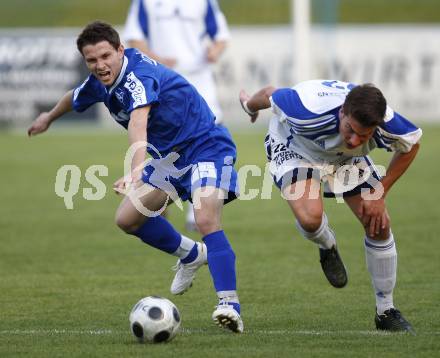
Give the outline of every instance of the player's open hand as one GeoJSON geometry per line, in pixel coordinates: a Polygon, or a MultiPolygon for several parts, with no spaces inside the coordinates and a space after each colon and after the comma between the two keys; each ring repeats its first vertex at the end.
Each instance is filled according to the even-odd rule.
{"type": "Polygon", "coordinates": [[[121,195],[126,195],[126,194],[130,189],[132,186],[132,180],[126,176],[123,177],[118,179],[113,185],[113,190],[114,190],[116,194],[121,195]]]}
{"type": "Polygon", "coordinates": [[[386,210],[385,202],[383,198],[376,200],[363,200],[359,210],[358,214],[367,233],[369,237],[374,237],[380,234],[384,230],[390,227],[390,219],[388,214],[386,210]]]}
{"type": "Polygon", "coordinates": [[[49,128],[51,121],[50,116],[48,112],[43,112],[34,120],[32,124],[29,128],[27,132],[29,136],[33,136],[44,132],[49,128]]]}
{"type": "Polygon", "coordinates": [[[239,94],[239,97],[240,103],[243,109],[250,117],[251,122],[254,123],[256,120],[258,116],[259,111],[254,112],[250,111],[248,107],[247,108],[247,103],[250,98],[250,96],[243,90],[241,90],[239,94]]]}
{"type": "Polygon", "coordinates": [[[141,181],[142,175],[142,170],[134,170],[131,174],[118,179],[113,185],[113,190],[114,190],[116,194],[121,195],[119,194],[126,195],[129,190],[138,186],[137,184],[141,181]]]}

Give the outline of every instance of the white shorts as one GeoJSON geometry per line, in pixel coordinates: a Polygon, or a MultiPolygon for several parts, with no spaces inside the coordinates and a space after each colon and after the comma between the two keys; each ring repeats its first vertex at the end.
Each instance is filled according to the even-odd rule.
{"type": "Polygon", "coordinates": [[[296,152],[286,146],[286,140],[278,137],[271,132],[265,137],[266,154],[270,164],[270,171],[276,185],[280,190],[286,186],[302,180],[313,178],[322,183],[325,197],[329,197],[352,196],[361,193],[362,189],[370,189],[377,186],[376,185],[380,179],[380,174],[369,156],[365,156],[353,157],[341,162],[331,164],[324,161],[312,161],[306,158],[301,154],[296,152]]]}

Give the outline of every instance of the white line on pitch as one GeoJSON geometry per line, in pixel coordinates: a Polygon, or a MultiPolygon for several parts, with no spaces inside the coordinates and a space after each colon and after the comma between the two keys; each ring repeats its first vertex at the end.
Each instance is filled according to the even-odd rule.
{"type": "MultiPolygon", "coordinates": [[[[247,334],[282,335],[318,336],[340,336],[349,335],[372,336],[377,336],[393,334],[394,333],[372,330],[341,330],[337,331],[323,330],[322,331],[316,330],[267,330],[249,329],[244,332],[247,334]]],[[[43,329],[35,329],[23,330],[17,329],[15,330],[0,330],[0,335],[86,335],[97,336],[110,335],[129,334],[129,330],[124,331],[122,330],[100,329],[94,330],[93,329],[87,330],[52,329],[45,330],[43,329]]],[[[206,334],[211,334],[213,331],[207,331],[204,329],[193,329],[183,328],[181,331],[182,334],[206,334]]],[[[432,331],[422,331],[416,333],[419,335],[440,335],[440,332],[432,331]]]]}
{"type": "Polygon", "coordinates": [[[123,333],[107,329],[91,330],[75,330],[59,329],[41,330],[37,329],[25,330],[21,330],[15,329],[17,330],[4,330],[0,331],[0,335],[109,335],[117,333],[123,333]]]}

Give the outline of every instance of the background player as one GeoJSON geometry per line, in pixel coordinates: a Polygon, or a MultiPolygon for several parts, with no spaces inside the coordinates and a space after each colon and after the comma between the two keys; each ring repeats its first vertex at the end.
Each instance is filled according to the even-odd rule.
{"type": "MultiPolygon", "coordinates": [[[[130,197],[130,191],[122,201],[116,213],[116,223],[126,233],[136,236],[149,245],[180,258],[180,266],[171,287],[172,294],[180,294],[190,287],[197,269],[207,261],[219,299],[219,303],[212,316],[215,322],[236,332],[242,332],[243,324],[240,315],[240,306],[236,290],[235,255],[221,227],[221,214],[224,203],[233,199],[239,194],[235,191],[237,175],[233,167],[236,155],[235,146],[226,128],[217,127],[214,123],[214,116],[204,100],[184,78],[135,49],[124,50],[117,32],[107,23],[95,22],[88,25],[77,38],[77,46],[91,74],[79,87],[66,93],[50,112],[41,113],[28,130],[30,136],[45,132],[54,120],[73,109],[80,112],[97,102],[104,102],[114,119],[128,130],[130,146],[141,143],[142,147],[135,151],[131,165],[131,182],[132,190],[147,186],[151,191],[139,198],[145,208],[151,211],[157,211],[166,205],[169,193],[161,189],[171,185],[183,200],[192,199],[199,203],[195,210],[197,224],[203,237],[204,244],[197,243],[179,234],[166,219],[160,216],[146,217],[139,211],[130,197]],[[147,139],[148,150],[158,165],[149,164],[143,168],[147,139]],[[229,182],[222,181],[221,171],[224,166],[228,167],[232,177],[229,182]],[[177,152],[180,156],[171,166],[166,166],[169,155],[177,152]],[[172,169],[187,170],[178,176],[172,169]],[[150,149],[152,145],[160,154],[150,149]]],[[[115,191],[125,191],[128,180],[124,177],[114,183],[115,191]]]]}
{"type": "Polygon", "coordinates": [[[397,254],[389,217],[384,200],[392,186],[403,174],[416,156],[422,131],[413,124],[387,106],[386,101],[380,90],[368,84],[358,86],[338,81],[313,80],[300,83],[292,88],[265,87],[250,98],[243,90],[240,94],[240,102],[253,123],[257,118],[259,110],[272,107],[274,115],[270,122],[266,143],[266,147],[272,175],[296,218],[298,230],[303,237],[319,245],[321,266],[329,282],[335,287],[344,287],[347,282],[347,273],[338,252],[335,235],[328,225],[321,196],[321,182],[324,182],[324,196],[336,195],[343,198],[365,229],[365,243],[366,261],[376,296],[376,310],[375,321],[377,329],[411,331],[412,327],[395,307],[393,301],[393,290],[396,282],[397,254]],[[395,152],[384,177],[380,177],[367,154],[376,147],[395,152]]]}
{"type": "MultiPolygon", "coordinates": [[[[227,24],[224,16],[215,0],[133,0],[129,10],[123,35],[124,39],[130,47],[137,48],[150,57],[171,68],[182,75],[192,84],[204,98],[215,115],[217,124],[222,123],[222,112],[218,99],[211,64],[216,62],[224,51],[229,35],[227,24]]],[[[189,205],[186,217],[186,226],[188,230],[196,230],[193,208],[189,205]]]]}

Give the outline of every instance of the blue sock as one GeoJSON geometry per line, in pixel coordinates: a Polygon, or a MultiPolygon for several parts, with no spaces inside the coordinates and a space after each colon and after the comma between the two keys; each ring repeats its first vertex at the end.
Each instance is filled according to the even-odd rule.
{"type": "Polygon", "coordinates": [[[193,262],[197,257],[198,255],[198,248],[197,244],[194,244],[193,248],[191,250],[188,255],[188,256],[183,259],[180,260],[181,262],[185,264],[193,262]]]}
{"type": "Polygon", "coordinates": [[[153,247],[170,254],[174,253],[179,248],[182,238],[181,236],[166,219],[161,216],[149,218],[137,231],[132,233],[132,235],[139,237],[143,242],[153,247]]]}
{"type": "MultiPolygon", "coordinates": [[[[223,231],[222,230],[206,235],[203,239],[207,248],[207,253],[208,265],[214,284],[214,286],[217,292],[224,291],[236,291],[235,255],[223,231]]],[[[233,307],[240,313],[240,308],[238,302],[233,307]]]]}

